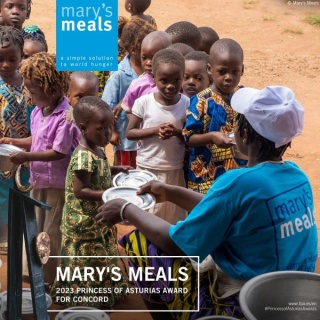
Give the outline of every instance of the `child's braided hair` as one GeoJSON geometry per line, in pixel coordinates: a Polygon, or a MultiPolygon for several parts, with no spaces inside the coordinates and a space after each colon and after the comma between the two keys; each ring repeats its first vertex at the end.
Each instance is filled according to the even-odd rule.
{"type": "Polygon", "coordinates": [[[11,26],[0,26],[0,47],[2,48],[6,48],[10,46],[11,44],[15,44],[19,46],[21,50],[21,55],[23,51],[23,49],[24,41],[21,35],[21,31],[18,29],[11,26]]]}
{"type": "Polygon", "coordinates": [[[51,93],[52,88],[56,89],[59,93],[61,97],[66,94],[68,90],[70,79],[70,72],[56,71],[56,58],[55,54],[51,54],[46,52],[40,52],[36,53],[27,59],[25,61],[22,65],[20,70],[21,76],[25,78],[37,80],[39,85],[43,90],[48,97],[51,93]]]}
{"type": "Polygon", "coordinates": [[[37,41],[43,44],[46,52],[48,51],[48,47],[47,42],[45,38],[45,36],[43,32],[38,26],[34,25],[27,25],[22,29],[21,34],[24,40],[29,40],[37,41]]]}

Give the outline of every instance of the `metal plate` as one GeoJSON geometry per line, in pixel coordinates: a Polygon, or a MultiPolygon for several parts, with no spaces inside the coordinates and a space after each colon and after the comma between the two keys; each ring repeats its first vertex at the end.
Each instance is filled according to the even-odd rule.
{"type": "Polygon", "coordinates": [[[146,170],[129,170],[129,174],[123,173],[123,172],[116,175],[113,179],[113,185],[116,186],[121,186],[138,187],[152,180],[158,180],[156,176],[152,173],[146,170]]]}
{"type": "Polygon", "coordinates": [[[142,209],[145,210],[149,209],[154,206],[156,201],[155,200],[154,196],[150,194],[138,195],[136,194],[139,189],[139,188],[134,187],[120,186],[119,187],[115,187],[108,189],[104,192],[102,196],[102,200],[105,202],[110,201],[110,200],[119,198],[130,202],[142,209]]]}
{"type": "Polygon", "coordinates": [[[103,312],[98,309],[90,307],[84,307],[78,306],[80,307],[72,307],[68,308],[63,311],[60,312],[56,315],[55,320],[110,320],[110,318],[107,314],[103,312]],[[78,310],[80,311],[75,311],[78,310]]]}
{"type": "Polygon", "coordinates": [[[23,151],[24,150],[20,148],[9,144],[0,144],[0,155],[7,156],[9,156],[11,154],[23,151]]]}
{"type": "MultiPolygon", "coordinates": [[[[31,293],[31,289],[29,288],[22,288],[22,314],[33,314],[32,298],[31,293]]],[[[6,310],[7,302],[7,291],[5,291],[0,294],[0,303],[4,303],[3,304],[6,310]]],[[[46,295],[46,300],[48,309],[51,306],[52,302],[52,301],[51,297],[47,294],[46,295]]]]}

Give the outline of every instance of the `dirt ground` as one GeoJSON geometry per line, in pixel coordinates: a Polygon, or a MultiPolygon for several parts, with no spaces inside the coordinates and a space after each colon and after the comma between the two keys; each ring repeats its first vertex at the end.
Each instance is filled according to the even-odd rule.
{"type": "MultiPolygon", "coordinates": [[[[219,34],[220,38],[232,38],[239,42],[244,49],[245,57],[245,71],[241,81],[244,86],[262,88],[267,85],[282,85],[290,87],[295,93],[297,98],[305,108],[305,127],[302,135],[295,139],[291,147],[285,155],[285,159],[295,161],[309,176],[313,189],[315,201],[315,209],[319,231],[320,221],[320,149],[317,144],[320,137],[320,109],[318,105],[320,100],[320,27],[305,21],[308,17],[316,15],[320,17],[320,5],[303,5],[307,2],[299,1],[267,0],[240,0],[236,1],[226,0],[203,0],[199,2],[188,0],[177,1],[161,0],[153,0],[147,13],[152,15],[156,20],[159,30],[164,30],[174,22],[185,20],[192,22],[197,26],[210,26],[219,34]]],[[[25,24],[32,23],[36,24],[44,31],[48,41],[50,53],[55,51],[55,1],[49,1],[33,0],[31,17],[25,24]]],[[[148,320],[152,318],[147,314],[112,314],[111,318],[117,320],[128,319],[137,319],[148,320]]],[[[124,9],[124,0],[119,0],[119,14],[128,16],[124,9]]],[[[136,296],[130,303],[142,305],[141,300],[136,296]]],[[[5,265],[1,269],[1,279],[5,279],[3,273],[5,265]]],[[[120,228],[120,233],[124,233],[128,229],[120,228]]],[[[320,273],[320,265],[318,261],[317,272],[320,273]]],[[[109,149],[111,158],[113,152],[109,149]]],[[[82,45],[95,45],[93,44],[78,44],[82,45]]]]}

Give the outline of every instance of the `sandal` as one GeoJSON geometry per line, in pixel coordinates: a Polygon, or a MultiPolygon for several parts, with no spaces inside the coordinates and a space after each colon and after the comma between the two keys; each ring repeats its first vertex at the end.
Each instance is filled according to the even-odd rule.
{"type": "Polygon", "coordinates": [[[4,242],[0,243],[0,255],[7,255],[8,253],[8,242],[4,242]]]}

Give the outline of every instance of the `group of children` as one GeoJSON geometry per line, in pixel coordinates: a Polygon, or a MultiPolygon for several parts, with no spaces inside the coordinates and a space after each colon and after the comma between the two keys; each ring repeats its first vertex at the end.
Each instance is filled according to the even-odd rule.
{"type": "MultiPolygon", "coordinates": [[[[120,60],[117,71],[111,73],[104,86],[102,98],[98,97],[102,81],[106,80],[92,72],[56,72],[55,56],[49,53],[44,34],[37,26],[28,26],[22,29],[23,22],[31,13],[31,0],[10,0],[16,8],[13,15],[7,15],[9,0],[2,0],[1,5],[2,25],[0,29],[0,143],[10,143],[26,150],[10,156],[11,161],[23,166],[22,183],[33,183],[31,197],[49,204],[53,209],[46,211],[36,208],[38,230],[47,232],[51,239],[51,256],[117,256],[117,233],[115,228],[98,227],[94,218],[100,205],[103,191],[111,187],[112,175],[134,168],[153,172],[159,180],[174,185],[184,186],[205,194],[215,178],[227,170],[237,167],[230,150],[232,139],[228,137],[235,127],[236,113],[230,106],[230,98],[238,87],[243,71],[243,52],[238,43],[230,39],[220,39],[214,30],[208,27],[199,28],[187,21],[176,22],[164,31],[157,31],[155,20],[144,12],[149,6],[151,1],[126,0],[125,7],[131,15],[130,19],[120,19],[119,45],[125,54],[120,60]],[[111,142],[115,149],[115,166],[110,166],[106,157],[104,147],[111,142]],[[188,164],[184,167],[186,150],[191,155],[188,164]]],[[[53,297],[61,282],[54,283],[56,270],[59,262],[63,268],[96,264],[105,265],[117,265],[117,259],[77,259],[71,258],[60,261],[52,258],[44,268],[44,280],[51,288],[53,297]]],[[[172,223],[184,219],[188,213],[170,202],[157,205],[149,211],[172,223]]],[[[0,172],[0,205],[7,203],[9,188],[13,186],[13,173],[0,172]]],[[[124,277],[114,284],[107,276],[100,283],[80,282],[75,285],[84,287],[128,286],[124,277]]],[[[106,306],[111,306],[124,297],[113,292],[106,306]]],[[[0,237],[7,223],[2,212],[0,237]]],[[[0,241],[6,243],[5,235],[0,241]]],[[[71,282],[63,285],[72,286],[71,282]]]]}

